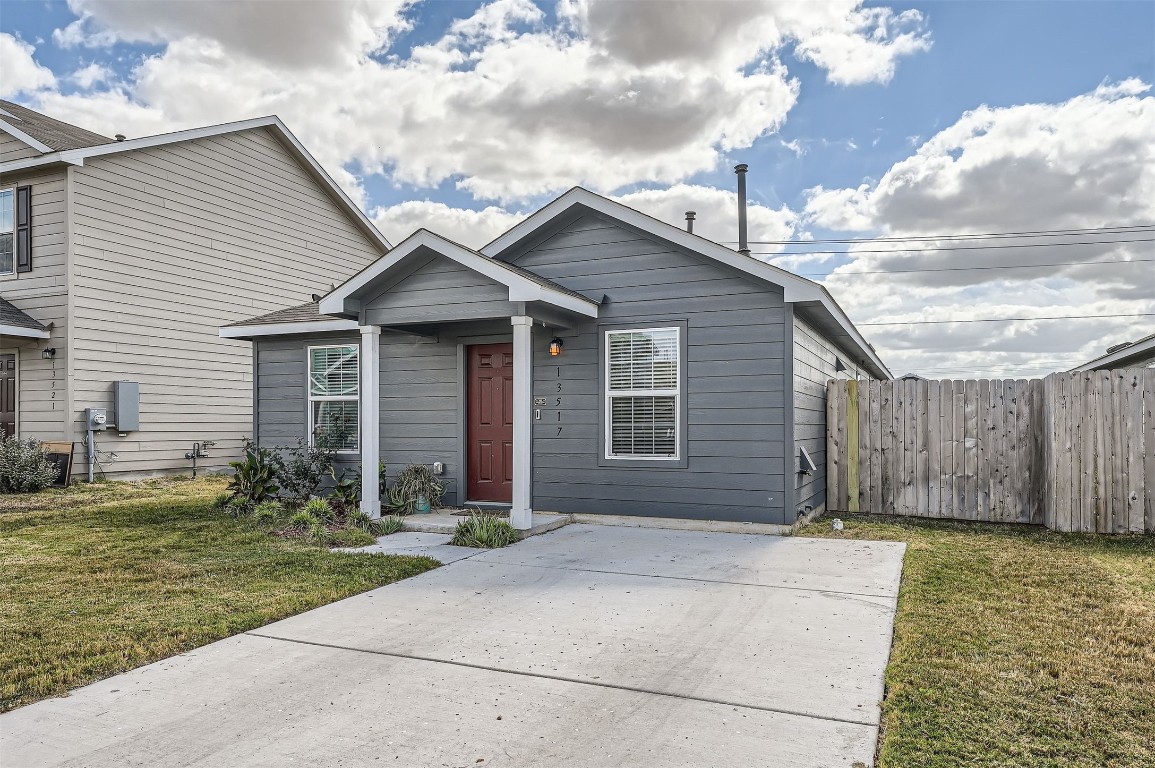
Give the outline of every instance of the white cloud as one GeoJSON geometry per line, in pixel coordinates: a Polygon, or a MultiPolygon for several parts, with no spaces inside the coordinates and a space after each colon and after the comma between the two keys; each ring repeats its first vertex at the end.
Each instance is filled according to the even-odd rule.
{"type": "Polygon", "coordinates": [[[92,89],[96,84],[106,83],[113,79],[113,72],[108,68],[98,63],[92,63],[73,72],[70,78],[79,85],[82,89],[92,89]]]}
{"type": "Polygon", "coordinates": [[[379,207],[373,211],[372,218],[375,224],[392,243],[396,244],[422,227],[470,248],[479,248],[494,239],[524,218],[524,214],[507,211],[493,205],[480,210],[454,208],[439,202],[425,201],[409,201],[386,207],[379,207]]]}
{"type": "Polygon", "coordinates": [[[81,19],[58,34],[60,44],[102,44],[112,40],[142,40],[161,46],[109,92],[46,96],[39,104],[65,120],[96,116],[93,129],[136,136],[163,124],[162,130],[277,113],[333,172],[339,165],[427,189],[449,181],[478,199],[516,204],[580,184],[605,192],[639,183],[674,184],[717,167],[723,156],[779,129],[796,100],[799,86],[776,56],[782,48],[826,33],[889,41],[891,12],[871,12],[865,23],[855,0],[835,4],[755,3],[692,4],[680,9],[654,3],[563,2],[556,26],[529,0],[497,0],[452,23],[443,38],[416,48],[405,58],[387,50],[390,38],[408,25],[406,0],[386,4],[261,1],[225,4],[196,2],[126,3],[121,0],[70,0],[81,19]],[[615,34],[615,18],[625,13],[640,25],[666,23],[672,38],[650,40],[653,50],[615,34]]]}
{"type": "MultiPolygon", "coordinates": [[[[512,211],[496,206],[475,210],[456,208],[434,201],[407,201],[396,205],[377,208],[373,213],[373,220],[391,242],[397,243],[417,229],[423,227],[472,248],[479,248],[520,222],[529,212],[512,211]]],[[[695,233],[720,243],[736,239],[737,198],[735,192],[706,186],[678,184],[668,188],[638,191],[614,197],[617,201],[679,228],[684,227],[686,210],[696,211],[695,233]]],[[[796,215],[785,207],[777,210],[752,202],[748,207],[748,227],[751,240],[780,240],[792,235],[797,219],[796,215]]]]}
{"type": "Polygon", "coordinates": [[[886,83],[892,79],[899,58],[927,51],[931,45],[930,36],[923,30],[923,19],[919,11],[909,10],[897,13],[887,8],[858,8],[828,20],[828,26],[819,26],[802,35],[795,52],[799,57],[810,61],[827,71],[827,80],[838,85],[854,85],[872,82],[886,83]]]}
{"type": "Polygon", "coordinates": [[[56,80],[52,72],[35,61],[33,55],[35,50],[33,46],[7,33],[0,33],[0,97],[6,98],[22,93],[31,93],[39,89],[55,87],[56,80]]]}
{"type": "Polygon", "coordinates": [[[355,62],[359,57],[385,47],[392,34],[408,26],[402,14],[411,0],[372,2],[368,0],[344,0],[332,3],[326,0],[232,0],[228,2],[197,0],[165,0],[159,3],[142,0],[69,0],[70,9],[81,18],[54,34],[55,42],[63,47],[101,47],[119,41],[159,44],[190,37],[215,42],[230,53],[295,69],[355,62]]]}
{"type": "MultiPolygon", "coordinates": [[[[848,189],[812,189],[805,212],[806,222],[825,228],[903,237],[1091,228],[1155,223],[1155,98],[1140,80],[1125,80],[1056,104],[1028,104],[1003,108],[979,107],[922,144],[911,156],[895,164],[878,182],[848,189]]],[[[873,321],[1155,313],[1155,275],[1149,264],[1106,265],[1093,262],[1155,257],[1153,243],[1093,243],[1088,241],[1151,238],[1145,236],[1067,236],[1031,239],[924,241],[917,248],[878,241],[852,246],[850,263],[836,269],[826,282],[856,320],[873,321]],[[1092,262],[1085,266],[1035,266],[1068,262],[1092,262]],[[896,269],[943,270],[895,274],[896,269]]],[[[1067,368],[1102,351],[1108,340],[1143,335],[1148,324],[1136,317],[1094,320],[866,328],[871,339],[893,357],[897,369],[974,365],[981,371],[1012,362],[1067,368]]]]}

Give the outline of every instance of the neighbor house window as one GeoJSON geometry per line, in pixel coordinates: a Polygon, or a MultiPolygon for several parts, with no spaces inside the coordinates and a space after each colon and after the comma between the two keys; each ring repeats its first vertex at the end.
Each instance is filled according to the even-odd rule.
{"type": "Polygon", "coordinates": [[[606,458],[677,460],[679,442],[680,348],[678,327],[652,329],[606,331],[606,437],[606,458]]]}
{"type": "Polygon", "coordinates": [[[14,189],[0,189],[0,274],[12,274],[14,270],[15,213],[15,198],[14,189]]]}
{"type": "Polygon", "coordinates": [[[309,389],[310,440],[314,444],[323,440],[344,452],[356,452],[359,448],[359,349],[357,345],[309,347],[308,385],[309,389]]]}

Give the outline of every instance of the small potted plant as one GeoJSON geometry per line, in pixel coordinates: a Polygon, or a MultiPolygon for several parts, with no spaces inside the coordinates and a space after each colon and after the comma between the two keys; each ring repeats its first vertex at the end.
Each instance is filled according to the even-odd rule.
{"type": "Polygon", "coordinates": [[[443,484],[438,480],[428,465],[419,465],[413,464],[406,467],[399,473],[389,492],[389,502],[393,510],[400,514],[421,513],[429,513],[432,507],[440,504],[445,491],[443,484]]]}

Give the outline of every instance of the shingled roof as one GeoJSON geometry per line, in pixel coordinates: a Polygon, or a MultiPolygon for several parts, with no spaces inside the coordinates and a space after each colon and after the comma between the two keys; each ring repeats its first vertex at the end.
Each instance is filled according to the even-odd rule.
{"type": "Polygon", "coordinates": [[[276,311],[231,324],[224,327],[232,327],[307,322],[314,322],[335,319],[328,316],[322,316],[319,311],[317,302],[310,302],[305,304],[276,311]]]}
{"type": "Polygon", "coordinates": [[[113,143],[113,139],[55,119],[9,101],[0,100],[0,118],[10,123],[16,128],[55,151],[76,149],[98,145],[113,143]]]}
{"type": "Polygon", "coordinates": [[[0,298],[0,326],[6,326],[18,328],[24,328],[37,331],[44,331],[48,328],[19,309],[3,298],[0,298]]]}

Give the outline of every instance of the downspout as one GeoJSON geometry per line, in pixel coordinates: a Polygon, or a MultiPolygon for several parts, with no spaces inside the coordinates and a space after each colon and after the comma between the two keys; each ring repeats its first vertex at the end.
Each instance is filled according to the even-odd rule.
{"type": "Polygon", "coordinates": [[[794,397],[795,390],[794,373],[795,344],[794,329],[794,302],[785,302],[783,312],[784,343],[783,364],[784,389],[783,411],[784,485],[784,525],[792,525],[797,521],[798,451],[795,432],[794,397]]]}

